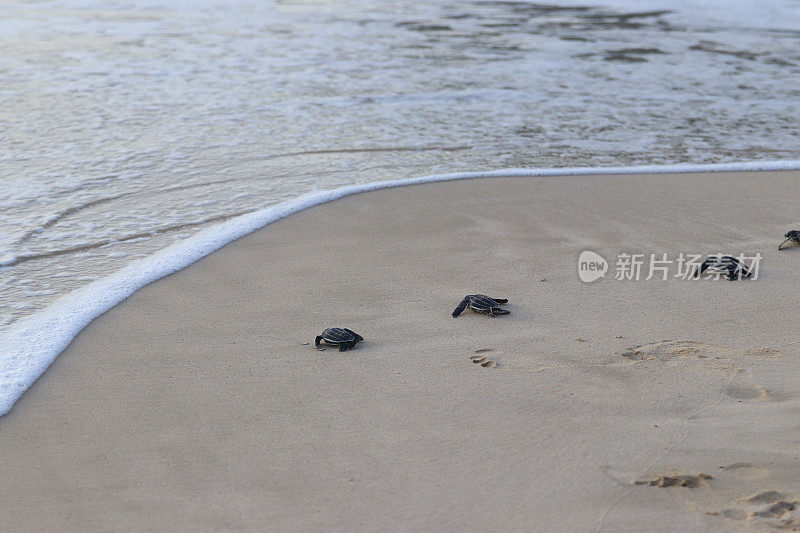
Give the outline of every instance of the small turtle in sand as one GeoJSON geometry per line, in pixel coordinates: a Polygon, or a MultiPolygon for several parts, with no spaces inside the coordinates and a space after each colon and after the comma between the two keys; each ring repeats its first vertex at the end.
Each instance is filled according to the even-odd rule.
{"type": "Polygon", "coordinates": [[[363,341],[364,338],[351,330],[346,328],[328,328],[323,331],[322,335],[316,337],[314,343],[317,350],[325,350],[320,347],[322,341],[333,346],[339,346],[339,351],[346,351],[355,348],[357,342],[363,341]]]}
{"type": "Polygon", "coordinates": [[[451,316],[457,317],[468,307],[474,311],[486,313],[492,317],[499,315],[509,314],[511,312],[501,308],[500,305],[508,302],[508,299],[492,298],[479,294],[474,295],[469,295],[464,298],[453,312],[451,316]]]}
{"type": "Polygon", "coordinates": [[[785,240],[778,246],[778,250],[781,250],[784,245],[788,242],[793,242],[796,244],[800,244],[800,230],[789,230],[785,235],[785,240]]]}
{"type": "Polygon", "coordinates": [[[725,276],[729,280],[734,280],[748,278],[752,275],[752,271],[737,259],[731,256],[710,256],[704,260],[699,269],[695,269],[694,277],[699,278],[707,269],[725,276]]]}

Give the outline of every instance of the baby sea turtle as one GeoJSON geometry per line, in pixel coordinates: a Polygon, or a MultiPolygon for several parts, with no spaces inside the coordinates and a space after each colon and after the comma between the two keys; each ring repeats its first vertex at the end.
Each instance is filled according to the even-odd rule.
{"type": "Polygon", "coordinates": [[[346,351],[355,348],[357,342],[363,341],[364,338],[351,330],[346,328],[328,328],[323,331],[322,335],[315,337],[315,347],[319,350],[324,350],[325,348],[320,348],[321,341],[334,346],[339,346],[339,351],[346,351]]]}
{"type": "Polygon", "coordinates": [[[742,263],[737,259],[731,256],[718,256],[710,256],[704,260],[699,269],[695,269],[694,277],[699,278],[707,269],[723,275],[729,280],[749,278],[753,273],[742,263]]]}
{"type": "Polygon", "coordinates": [[[781,250],[784,244],[790,241],[800,245],[800,230],[789,230],[785,235],[786,239],[778,246],[778,250],[781,250]]]}
{"type": "Polygon", "coordinates": [[[509,314],[510,311],[500,308],[500,305],[508,302],[508,299],[492,298],[479,294],[474,295],[468,295],[464,298],[453,312],[451,316],[457,317],[469,306],[473,311],[486,313],[493,318],[498,315],[509,314]]]}

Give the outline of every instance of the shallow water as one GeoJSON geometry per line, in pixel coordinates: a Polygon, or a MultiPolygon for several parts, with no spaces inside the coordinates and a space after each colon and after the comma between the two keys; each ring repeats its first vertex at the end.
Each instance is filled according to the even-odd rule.
{"type": "Polygon", "coordinates": [[[222,2],[93,1],[59,0],[40,2],[0,2],[1,141],[0,174],[0,325],[7,325],[53,302],[56,298],[215,223],[316,190],[350,184],[447,172],[515,167],[595,166],[797,159],[800,154],[800,85],[800,1],[749,2],[625,1],[606,3],[448,2],[222,2]]]}

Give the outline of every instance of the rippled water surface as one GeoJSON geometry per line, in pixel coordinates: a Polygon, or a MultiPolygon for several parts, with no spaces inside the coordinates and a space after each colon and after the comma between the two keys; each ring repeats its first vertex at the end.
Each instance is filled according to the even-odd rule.
{"type": "Polygon", "coordinates": [[[80,1],[0,2],[0,266],[0,326],[50,304],[59,296],[214,223],[314,190],[354,183],[457,171],[520,167],[585,166],[790,159],[800,157],[800,1],[637,1],[536,3],[491,1],[200,1],[80,1]]]}

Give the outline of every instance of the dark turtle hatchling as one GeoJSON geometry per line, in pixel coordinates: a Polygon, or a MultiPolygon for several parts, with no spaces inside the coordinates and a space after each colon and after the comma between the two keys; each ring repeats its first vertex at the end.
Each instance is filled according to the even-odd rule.
{"type": "Polygon", "coordinates": [[[474,295],[469,295],[464,298],[453,312],[451,316],[457,317],[468,307],[477,312],[486,313],[492,317],[499,315],[509,314],[511,312],[501,308],[500,305],[508,302],[508,299],[492,298],[479,294],[474,295]]]}
{"type": "Polygon", "coordinates": [[[323,350],[326,348],[320,346],[323,341],[327,344],[339,347],[339,351],[346,351],[355,348],[357,342],[363,341],[364,338],[351,330],[344,328],[328,328],[323,331],[322,335],[315,337],[315,347],[319,350],[323,350]]]}
{"type": "Polygon", "coordinates": [[[717,255],[708,257],[695,272],[694,277],[699,278],[707,269],[723,275],[729,280],[736,280],[750,277],[752,273],[746,266],[737,259],[731,256],[721,256],[717,255]]]}
{"type": "Polygon", "coordinates": [[[788,242],[792,242],[796,244],[800,244],[800,230],[789,230],[785,235],[785,240],[778,246],[778,250],[781,250],[784,245],[788,242]]]}

